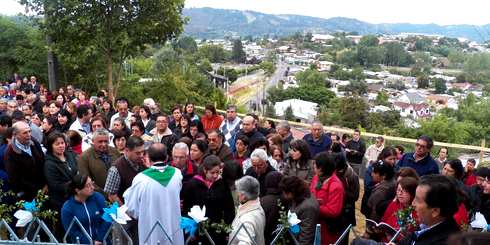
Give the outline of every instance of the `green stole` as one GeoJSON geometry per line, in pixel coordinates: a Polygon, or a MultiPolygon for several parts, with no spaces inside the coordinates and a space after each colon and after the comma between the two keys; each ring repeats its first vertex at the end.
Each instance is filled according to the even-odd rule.
{"type": "Polygon", "coordinates": [[[162,172],[158,169],[154,167],[149,168],[143,171],[142,173],[158,182],[163,186],[166,187],[175,173],[175,168],[171,166],[166,166],[162,172]]]}

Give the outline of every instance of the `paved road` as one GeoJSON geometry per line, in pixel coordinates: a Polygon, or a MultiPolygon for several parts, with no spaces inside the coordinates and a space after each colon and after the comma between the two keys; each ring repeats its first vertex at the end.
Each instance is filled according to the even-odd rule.
{"type": "Polygon", "coordinates": [[[258,105],[261,105],[261,101],[267,96],[267,91],[270,87],[277,86],[277,85],[279,81],[285,79],[284,75],[286,70],[287,70],[288,64],[279,60],[278,59],[278,63],[276,65],[276,70],[268,80],[261,88],[257,90],[251,99],[252,100],[258,105]]]}

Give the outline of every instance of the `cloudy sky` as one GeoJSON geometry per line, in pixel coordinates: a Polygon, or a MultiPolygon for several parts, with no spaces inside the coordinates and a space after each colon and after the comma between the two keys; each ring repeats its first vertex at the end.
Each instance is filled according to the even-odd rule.
{"type": "MultiPolygon", "coordinates": [[[[186,7],[208,7],[228,9],[251,10],[267,13],[278,14],[293,14],[306,15],[325,18],[341,16],[342,17],[350,17],[373,23],[398,23],[402,22],[415,23],[433,23],[445,25],[450,24],[469,24],[480,25],[490,23],[490,14],[487,13],[490,8],[490,1],[484,0],[466,0],[462,1],[450,0],[356,0],[186,0],[186,7]]],[[[0,0],[1,4],[0,10],[0,14],[13,15],[22,11],[25,9],[15,0],[0,0]]]]}

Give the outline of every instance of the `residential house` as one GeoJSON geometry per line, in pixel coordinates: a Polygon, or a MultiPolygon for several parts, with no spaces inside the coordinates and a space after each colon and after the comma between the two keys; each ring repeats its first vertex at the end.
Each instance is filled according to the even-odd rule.
{"type": "Polygon", "coordinates": [[[306,101],[298,99],[290,99],[288,100],[281,101],[275,103],[274,108],[277,116],[281,117],[285,115],[285,112],[288,107],[291,107],[294,117],[302,122],[309,123],[316,119],[318,108],[318,104],[313,102],[306,101]]]}

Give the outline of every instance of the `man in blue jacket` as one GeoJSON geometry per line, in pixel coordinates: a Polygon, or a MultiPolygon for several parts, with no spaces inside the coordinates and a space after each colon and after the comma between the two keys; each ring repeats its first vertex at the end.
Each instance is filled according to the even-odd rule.
{"type": "Polygon", "coordinates": [[[397,170],[402,167],[410,167],[414,169],[420,177],[421,176],[433,174],[439,174],[439,169],[437,164],[430,154],[430,152],[433,146],[433,140],[429,136],[423,135],[417,139],[415,146],[415,152],[408,153],[404,154],[397,164],[396,167],[397,170]]]}
{"type": "Polygon", "coordinates": [[[314,121],[311,126],[310,130],[311,134],[306,134],[303,138],[303,140],[305,140],[309,147],[310,152],[312,157],[314,157],[317,153],[329,150],[331,145],[331,139],[329,135],[324,134],[324,131],[322,123],[318,121],[314,121]]]}

